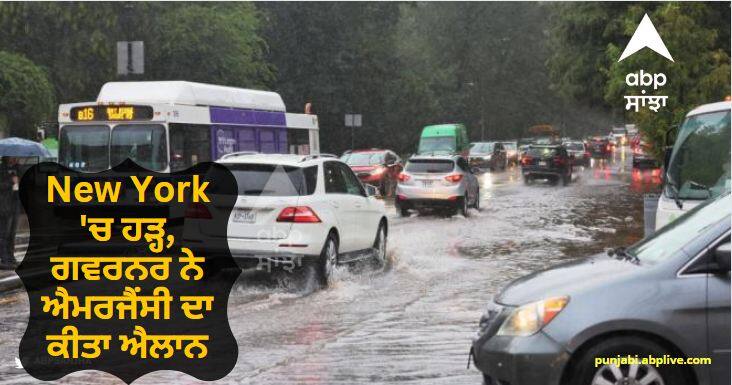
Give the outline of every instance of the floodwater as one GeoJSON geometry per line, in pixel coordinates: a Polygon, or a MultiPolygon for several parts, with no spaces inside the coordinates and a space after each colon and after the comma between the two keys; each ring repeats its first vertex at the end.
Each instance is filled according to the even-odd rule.
{"type": "MultiPolygon", "coordinates": [[[[656,191],[660,182],[657,170],[631,171],[628,148],[618,150],[613,159],[593,161],[592,168],[576,169],[572,184],[566,187],[537,183],[525,187],[517,168],[481,176],[482,211],[471,210],[469,218],[417,214],[400,219],[390,207],[389,263],[382,271],[360,266],[338,268],[334,285],[324,291],[307,284],[291,285],[287,279],[262,281],[256,275],[243,274],[232,293],[229,304],[229,320],[239,345],[238,362],[233,371],[217,383],[228,384],[480,384],[482,379],[476,368],[466,369],[470,341],[476,330],[478,320],[491,296],[510,280],[560,262],[602,252],[605,248],[628,245],[640,239],[643,232],[643,193],[656,191]]],[[[27,322],[27,297],[23,291],[0,295],[0,385],[38,383],[15,364],[19,341],[27,322]]],[[[205,383],[182,373],[167,371],[149,374],[138,380],[137,384],[205,383]]],[[[79,384],[122,383],[110,374],[88,371],[70,375],[56,382],[79,384]]]]}

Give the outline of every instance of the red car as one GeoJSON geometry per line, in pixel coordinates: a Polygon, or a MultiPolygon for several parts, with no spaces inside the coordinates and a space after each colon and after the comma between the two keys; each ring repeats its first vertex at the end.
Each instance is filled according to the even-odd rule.
{"type": "Polygon", "coordinates": [[[592,157],[599,157],[606,158],[612,156],[613,148],[612,144],[607,138],[601,137],[593,137],[587,145],[589,151],[592,157]]]}
{"type": "Polygon", "coordinates": [[[642,138],[638,137],[638,139],[635,145],[631,144],[633,157],[632,160],[632,164],[633,168],[641,169],[642,168],[656,168],[659,166],[657,160],[653,155],[651,145],[645,142],[642,138]]]}
{"type": "Polygon", "coordinates": [[[385,196],[393,196],[397,183],[399,175],[403,168],[401,159],[392,150],[376,149],[369,149],[367,150],[359,150],[349,151],[343,154],[341,160],[350,166],[353,171],[364,184],[369,184],[378,187],[381,193],[385,196]]]}

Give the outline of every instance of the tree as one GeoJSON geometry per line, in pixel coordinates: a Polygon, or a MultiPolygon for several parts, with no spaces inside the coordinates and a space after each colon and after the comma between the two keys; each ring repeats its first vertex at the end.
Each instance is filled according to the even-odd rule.
{"type": "Polygon", "coordinates": [[[21,53],[34,62],[47,68],[48,73],[59,99],[63,102],[76,102],[95,98],[99,89],[104,82],[114,79],[115,70],[114,63],[115,40],[110,37],[116,32],[118,16],[122,11],[124,3],[0,3],[0,50],[21,53]]]}
{"type": "MultiPolygon", "coordinates": [[[[675,61],[671,62],[650,50],[643,50],[620,62],[613,60],[608,70],[608,81],[605,88],[605,102],[617,108],[623,108],[624,104],[623,94],[638,94],[640,88],[630,92],[625,79],[627,74],[642,69],[650,73],[663,73],[668,81],[660,90],[648,90],[649,94],[665,95],[669,97],[667,106],[656,112],[647,109],[626,113],[626,117],[637,124],[648,139],[657,144],[654,148],[660,158],[665,133],[671,125],[680,123],[688,111],[698,105],[722,100],[730,91],[730,55],[719,43],[720,30],[725,29],[707,23],[714,10],[703,3],[670,3],[657,7],[650,16],[675,61]]],[[[645,11],[642,7],[635,5],[630,7],[622,20],[626,36],[631,36],[645,11]]],[[[611,59],[619,57],[623,47],[611,42],[607,48],[607,57],[611,59]]]]}
{"type": "Polygon", "coordinates": [[[551,44],[553,53],[547,63],[551,73],[552,87],[559,92],[567,103],[573,103],[583,107],[598,108],[613,114],[615,124],[634,121],[658,154],[662,151],[665,132],[671,125],[679,123],[686,112],[697,105],[718,101],[730,93],[730,32],[728,3],[589,3],[585,4],[555,4],[552,8],[551,44]],[[655,113],[646,109],[630,113],[625,111],[623,95],[639,93],[640,89],[630,90],[625,81],[625,75],[641,70],[652,73],[665,73],[668,83],[655,93],[669,96],[669,105],[655,113]],[[645,13],[648,14],[675,60],[673,64],[647,48],[620,62],[616,61],[645,13]]]}
{"type": "Polygon", "coordinates": [[[390,93],[398,71],[394,42],[394,31],[399,18],[399,5],[390,3],[274,3],[258,3],[266,14],[268,28],[265,33],[270,49],[268,58],[276,70],[277,81],[274,89],[282,95],[287,105],[292,109],[300,109],[307,102],[311,102],[319,118],[322,147],[327,151],[338,152],[350,147],[350,131],[344,129],[344,113],[361,113],[364,117],[363,126],[356,134],[356,147],[386,145],[386,133],[402,128],[389,125],[387,116],[401,106],[386,104],[392,100],[390,93]]]}
{"type": "Polygon", "coordinates": [[[49,120],[55,108],[55,104],[53,88],[45,71],[23,56],[6,52],[0,50],[0,133],[4,133],[9,136],[34,137],[36,124],[49,120]]]}
{"type": "Polygon", "coordinates": [[[265,87],[272,82],[272,71],[263,59],[265,48],[264,42],[258,34],[260,15],[250,3],[155,3],[111,2],[39,3],[0,3],[0,49],[20,53],[47,68],[60,102],[75,102],[95,99],[104,82],[119,80],[159,80],[164,79],[191,80],[245,87],[265,87]],[[145,41],[146,63],[146,74],[120,78],[116,75],[116,42],[126,40],[141,40],[145,41]]]}
{"type": "Polygon", "coordinates": [[[578,109],[561,101],[549,86],[549,77],[545,62],[549,56],[546,15],[548,6],[537,3],[419,3],[404,7],[400,37],[404,68],[414,69],[427,84],[437,100],[439,108],[435,115],[438,122],[460,121],[467,124],[472,140],[479,140],[481,136],[481,120],[485,128],[485,140],[517,138],[525,134],[527,127],[541,123],[553,124],[568,134],[583,132],[588,126],[587,109],[578,109]]]}
{"type": "MultiPolygon", "coordinates": [[[[240,87],[265,88],[273,82],[273,75],[270,66],[264,61],[265,42],[258,34],[260,26],[260,14],[251,3],[219,3],[203,4],[194,3],[190,4],[178,4],[174,7],[166,5],[155,5],[153,11],[160,9],[159,17],[154,18],[155,23],[148,23],[150,29],[136,32],[146,38],[147,72],[143,78],[159,80],[189,80],[240,87]]],[[[134,12],[139,16],[148,10],[134,12]]]]}

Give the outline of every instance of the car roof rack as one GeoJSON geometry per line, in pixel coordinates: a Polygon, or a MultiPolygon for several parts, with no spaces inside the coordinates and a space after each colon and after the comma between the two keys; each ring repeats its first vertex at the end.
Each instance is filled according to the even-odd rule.
{"type": "Polygon", "coordinates": [[[336,155],[327,153],[322,153],[318,154],[314,154],[306,155],[300,160],[300,162],[304,162],[304,161],[317,159],[322,158],[339,158],[336,155]]]}
{"type": "Polygon", "coordinates": [[[255,155],[257,155],[261,153],[254,151],[237,151],[239,152],[234,152],[226,154],[220,157],[219,160],[227,159],[240,156],[255,155]]]}

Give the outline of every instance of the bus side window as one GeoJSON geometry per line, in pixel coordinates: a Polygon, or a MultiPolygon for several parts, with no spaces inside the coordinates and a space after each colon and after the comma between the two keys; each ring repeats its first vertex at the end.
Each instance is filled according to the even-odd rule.
{"type": "Polygon", "coordinates": [[[203,125],[169,123],[170,141],[170,164],[171,172],[181,171],[194,165],[201,162],[211,161],[211,126],[203,125]]]}

